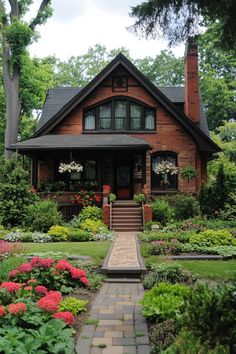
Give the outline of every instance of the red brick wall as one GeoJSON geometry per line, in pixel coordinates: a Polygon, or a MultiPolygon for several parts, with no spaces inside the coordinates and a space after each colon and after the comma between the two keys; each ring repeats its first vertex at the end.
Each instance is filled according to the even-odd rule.
{"type": "Polygon", "coordinates": [[[147,153],[146,167],[147,169],[147,184],[148,192],[150,192],[150,185],[151,181],[150,174],[150,155],[159,151],[172,151],[176,153],[178,158],[178,165],[180,170],[187,165],[191,165],[199,170],[197,178],[190,182],[187,182],[181,178],[180,173],[178,175],[178,188],[180,192],[189,192],[194,193],[198,190],[202,180],[206,179],[205,162],[201,160],[195,141],[183,127],[161,107],[155,99],[142,87],[138,83],[135,79],[122,70],[119,70],[113,74],[116,76],[126,74],[128,77],[128,91],[120,93],[112,92],[112,79],[111,75],[98,87],[66,118],[55,128],[54,133],[59,134],[81,134],[83,131],[83,109],[99,102],[115,96],[127,96],[139,100],[152,107],[156,108],[156,133],[130,134],[132,136],[145,139],[152,147],[151,151],[147,153]]]}

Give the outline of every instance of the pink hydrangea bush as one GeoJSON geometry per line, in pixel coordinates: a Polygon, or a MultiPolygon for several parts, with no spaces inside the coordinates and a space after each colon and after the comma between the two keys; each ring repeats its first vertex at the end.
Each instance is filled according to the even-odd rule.
{"type": "Polygon", "coordinates": [[[74,288],[79,286],[84,287],[88,286],[89,282],[85,271],[77,268],[67,261],[68,260],[63,259],[56,262],[53,258],[43,258],[36,256],[31,259],[30,262],[26,262],[22,264],[16,269],[12,270],[9,274],[9,279],[20,282],[27,282],[31,279],[35,279],[39,285],[46,286],[47,289],[54,289],[63,291],[66,286],[67,290],[69,287],[74,288]]]}

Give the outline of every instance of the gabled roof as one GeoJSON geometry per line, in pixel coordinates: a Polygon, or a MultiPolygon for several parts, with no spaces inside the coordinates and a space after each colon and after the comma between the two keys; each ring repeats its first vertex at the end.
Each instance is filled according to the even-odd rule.
{"type": "Polygon", "coordinates": [[[67,102],[47,121],[41,125],[33,137],[37,137],[49,133],[61,121],[81,102],[113,71],[120,65],[126,69],[159,103],[162,107],[184,127],[195,140],[198,146],[200,151],[205,151],[211,153],[219,151],[219,147],[193,122],[171,102],[167,96],[159,89],[130,62],[121,52],[117,57],[108,64],[87,86],[83,88],[77,93],[67,102]]]}

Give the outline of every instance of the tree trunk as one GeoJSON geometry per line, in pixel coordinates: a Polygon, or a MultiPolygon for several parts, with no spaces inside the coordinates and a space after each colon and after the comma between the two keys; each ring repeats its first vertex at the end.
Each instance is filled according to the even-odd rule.
{"type": "Polygon", "coordinates": [[[5,140],[5,157],[10,158],[13,152],[7,149],[11,146],[9,145],[16,143],[18,139],[18,134],[19,118],[20,114],[21,106],[19,99],[19,73],[16,73],[12,79],[10,79],[5,87],[6,89],[6,113],[7,117],[6,121],[5,140]]]}

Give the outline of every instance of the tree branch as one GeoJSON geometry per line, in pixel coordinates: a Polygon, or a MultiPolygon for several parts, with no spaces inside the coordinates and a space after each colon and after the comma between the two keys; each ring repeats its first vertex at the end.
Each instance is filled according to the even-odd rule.
{"type": "Polygon", "coordinates": [[[51,1],[52,0],[44,0],[42,1],[36,16],[29,25],[29,28],[32,30],[34,30],[36,26],[40,23],[41,17],[43,12],[47,6],[51,1]]]}

